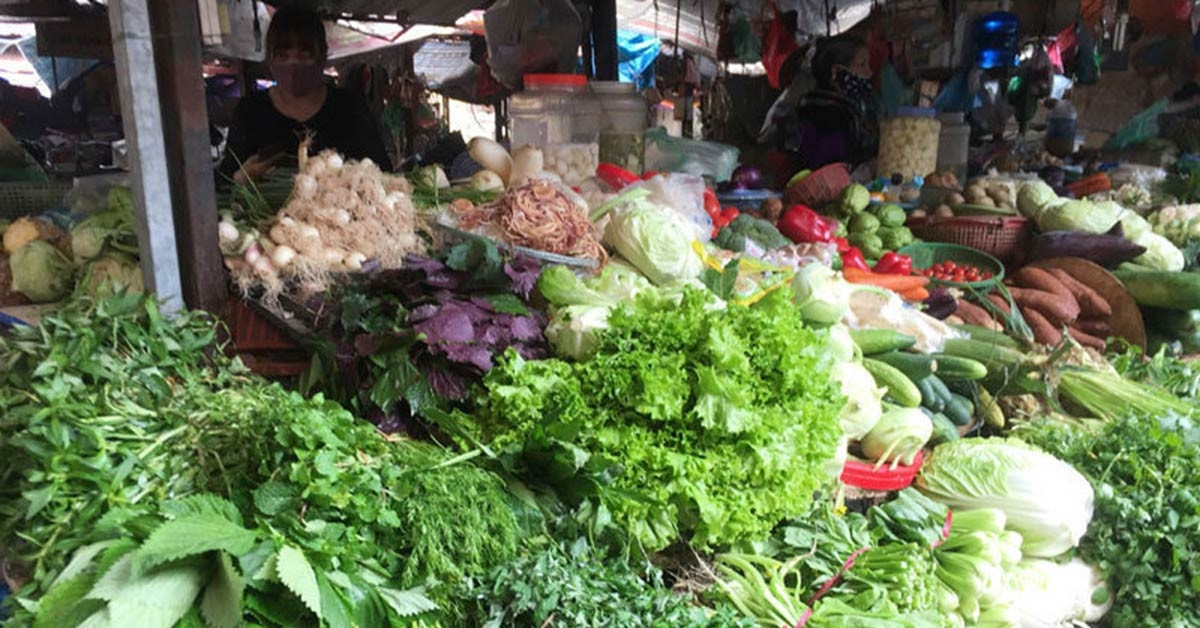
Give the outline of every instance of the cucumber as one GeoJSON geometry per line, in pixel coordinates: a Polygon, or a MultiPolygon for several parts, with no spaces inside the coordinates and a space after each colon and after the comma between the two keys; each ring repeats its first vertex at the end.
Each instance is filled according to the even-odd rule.
{"type": "Polygon", "coordinates": [[[952,401],[952,394],[942,379],[935,375],[928,378],[934,394],[942,405],[943,411],[952,401]]]}
{"type": "Polygon", "coordinates": [[[912,336],[891,330],[881,329],[868,329],[864,330],[852,330],[849,334],[864,355],[872,356],[878,354],[912,348],[916,343],[916,339],[912,336]]]}
{"type": "Polygon", "coordinates": [[[989,370],[1001,370],[1022,365],[1026,361],[1024,356],[1020,351],[996,344],[992,344],[972,339],[965,339],[953,338],[945,341],[942,351],[945,355],[967,358],[983,364],[989,370]]]}
{"type": "Polygon", "coordinates": [[[906,407],[915,408],[920,406],[922,399],[920,391],[914,383],[899,370],[885,363],[869,358],[865,358],[862,363],[875,379],[877,385],[888,389],[888,395],[900,405],[906,407]]]}
{"type": "Polygon", "coordinates": [[[980,387],[978,394],[978,411],[986,424],[994,428],[1000,429],[1004,427],[1006,422],[1005,416],[996,399],[985,389],[980,387]]]}
{"type": "Polygon", "coordinates": [[[1200,273],[1190,272],[1123,270],[1118,269],[1112,273],[1124,284],[1126,289],[1139,305],[1178,310],[1200,309],[1200,273]]]}
{"type": "Polygon", "coordinates": [[[934,446],[957,440],[961,437],[956,426],[944,413],[931,413],[930,418],[933,427],[933,431],[929,443],[934,446]]]}
{"type": "Polygon", "coordinates": [[[988,373],[987,367],[982,363],[970,358],[947,355],[936,356],[938,364],[938,376],[946,380],[977,380],[985,378],[988,373]]]}
{"type": "Polygon", "coordinates": [[[938,367],[936,360],[927,355],[896,351],[873,355],[872,358],[890,365],[904,373],[911,381],[916,382],[934,373],[938,367]]]}
{"type": "Polygon", "coordinates": [[[922,406],[934,412],[941,412],[945,406],[945,400],[938,393],[933,384],[934,376],[931,375],[916,382],[917,386],[922,398],[922,406]]]}
{"type": "Polygon", "coordinates": [[[1002,332],[967,324],[951,325],[955,329],[967,333],[971,339],[989,344],[1015,349],[1021,348],[1019,342],[1015,339],[1002,332]]]}
{"type": "Polygon", "coordinates": [[[973,405],[967,398],[953,393],[952,392],[944,410],[944,414],[957,426],[965,426],[970,424],[973,414],[973,405]]]}

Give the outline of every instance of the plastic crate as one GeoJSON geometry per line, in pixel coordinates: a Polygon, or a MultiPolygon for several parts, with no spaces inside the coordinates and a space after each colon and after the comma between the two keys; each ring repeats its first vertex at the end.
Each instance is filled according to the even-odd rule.
{"type": "Polygon", "coordinates": [[[231,299],[227,305],[224,318],[229,328],[234,351],[252,372],[267,377],[290,377],[302,374],[309,368],[310,358],[304,348],[268,316],[251,305],[239,299],[231,299]]]}
{"type": "Polygon", "coordinates": [[[73,186],[67,182],[0,182],[0,218],[9,220],[28,215],[35,215],[62,206],[65,196],[73,186]]]}
{"type": "Polygon", "coordinates": [[[1006,264],[1015,260],[1019,252],[1028,245],[1033,234],[1032,222],[1022,217],[999,217],[961,216],[941,219],[937,218],[921,219],[910,221],[909,226],[915,236],[925,241],[949,243],[972,248],[987,254],[1006,264]]]}

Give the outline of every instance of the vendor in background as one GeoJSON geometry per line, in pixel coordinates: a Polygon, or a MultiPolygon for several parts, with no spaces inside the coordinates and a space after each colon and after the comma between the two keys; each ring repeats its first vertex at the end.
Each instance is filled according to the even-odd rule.
{"type": "Polygon", "coordinates": [[[296,7],[285,7],[277,11],[272,18],[266,37],[266,61],[276,85],[265,92],[256,91],[244,96],[235,109],[228,137],[226,154],[220,166],[220,173],[237,181],[261,178],[284,160],[295,156],[301,139],[310,133],[313,139],[310,152],[332,148],[348,159],[370,158],[386,172],[392,169],[376,119],[363,98],[347,90],[330,85],[324,75],[328,49],[323,23],[316,13],[296,7]]]}
{"type": "Polygon", "coordinates": [[[811,66],[812,76],[816,87],[800,98],[794,106],[772,107],[773,129],[771,140],[785,158],[777,161],[778,174],[785,180],[795,172],[805,169],[814,170],[829,163],[846,162],[853,168],[874,158],[878,149],[878,120],[876,115],[868,48],[862,40],[852,36],[844,35],[818,42],[811,66]]]}

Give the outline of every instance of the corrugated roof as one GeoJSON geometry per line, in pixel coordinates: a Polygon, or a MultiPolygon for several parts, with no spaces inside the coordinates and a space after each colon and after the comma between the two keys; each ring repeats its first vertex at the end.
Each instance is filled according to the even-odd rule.
{"type": "Polygon", "coordinates": [[[483,0],[270,0],[272,6],[298,5],[359,18],[371,17],[394,18],[406,23],[448,26],[453,26],[456,20],[473,9],[481,8],[488,3],[483,0]]]}

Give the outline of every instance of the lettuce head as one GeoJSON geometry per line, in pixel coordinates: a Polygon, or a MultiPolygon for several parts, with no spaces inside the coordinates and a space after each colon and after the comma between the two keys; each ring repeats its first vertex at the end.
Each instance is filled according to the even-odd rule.
{"type": "Polygon", "coordinates": [[[45,303],[60,300],[70,292],[73,284],[73,267],[71,261],[59,250],[47,242],[40,240],[35,240],[25,244],[12,253],[10,260],[10,268],[12,275],[12,289],[23,294],[34,303],[45,303]]]}
{"type": "Polygon", "coordinates": [[[604,243],[616,249],[620,255],[655,284],[660,285],[697,278],[703,270],[702,260],[693,247],[694,239],[692,229],[677,212],[642,199],[635,199],[621,205],[611,212],[611,220],[605,232],[604,243]]]}

